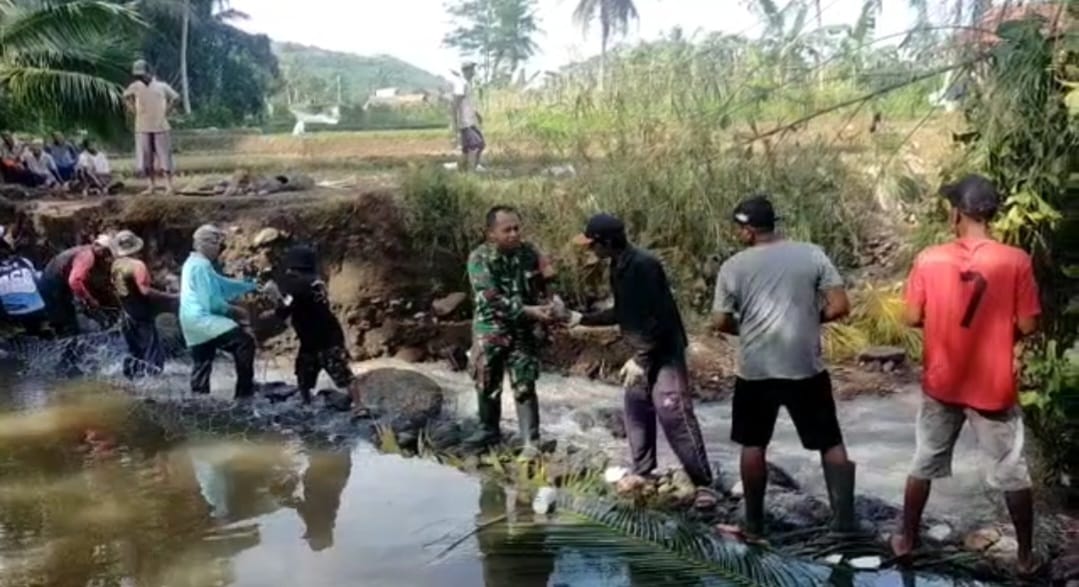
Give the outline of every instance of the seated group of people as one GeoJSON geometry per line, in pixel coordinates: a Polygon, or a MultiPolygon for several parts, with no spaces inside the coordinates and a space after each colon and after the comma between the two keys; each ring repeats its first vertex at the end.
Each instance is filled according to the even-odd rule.
{"type": "Polygon", "coordinates": [[[114,188],[109,160],[103,151],[98,149],[91,139],[86,138],[77,146],[66,139],[62,133],[55,131],[49,141],[34,140],[28,144],[20,142],[9,132],[1,132],[0,137],[0,178],[3,182],[28,187],[41,187],[74,191],[86,194],[101,194],[110,192],[114,188]]]}

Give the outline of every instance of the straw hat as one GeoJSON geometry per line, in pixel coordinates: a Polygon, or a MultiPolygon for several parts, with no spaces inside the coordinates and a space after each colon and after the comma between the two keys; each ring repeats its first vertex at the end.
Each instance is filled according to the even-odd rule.
{"type": "Polygon", "coordinates": [[[116,257],[125,257],[134,255],[141,251],[144,245],[143,240],[131,231],[127,230],[123,230],[116,235],[112,240],[112,248],[116,257]]]}

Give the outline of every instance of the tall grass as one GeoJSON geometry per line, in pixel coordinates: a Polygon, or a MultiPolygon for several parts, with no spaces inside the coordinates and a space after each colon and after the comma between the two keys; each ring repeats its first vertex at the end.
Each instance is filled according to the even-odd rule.
{"type": "Polygon", "coordinates": [[[467,247],[482,239],[482,214],[493,204],[511,204],[520,208],[529,237],[559,262],[562,291],[584,302],[602,285],[584,254],[569,244],[590,214],[603,211],[617,215],[626,220],[632,241],[657,253],[666,263],[674,285],[683,302],[703,311],[708,305],[715,261],[724,259],[738,250],[729,218],[736,203],[753,192],[770,192],[783,217],[782,230],[791,238],[813,241],[823,246],[840,265],[851,265],[872,208],[871,191],[858,174],[842,162],[840,154],[824,143],[803,146],[767,145],[762,149],[722,148],[705,149],[700,143],[686,142],[653,146],[626,141],[624,149],[609,154],[603,161],[579,164],[577,176],[559,179],[543,175],[524,178],[488,178],[428,169],[412,169],[405,182],[405,198],[420,247],[453,251],[461,262],[467,247]]]}

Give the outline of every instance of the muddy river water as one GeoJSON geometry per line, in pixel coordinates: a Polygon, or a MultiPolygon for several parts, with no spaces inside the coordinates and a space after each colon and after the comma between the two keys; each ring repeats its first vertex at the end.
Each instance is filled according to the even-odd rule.
{"type": "MultiPolygon", "coordinates": [[[[56,393],[53,385],[4,373],[0,386],[0,586],[347,586],[603,586],[730,585],[724,578],[580,519],[538,516],[498,484],[428,461],[381,454],[363,441],[330,450],[303,446],[297,442],[265,443],[222,438],[176,443],[144,432],[122,413],[128,404],[95,395],[82,397],[68,386],[56,393]]],[[[905,396],[883,400],[861,400],[840,405],[853,456],[861,462],[860,489],[896,501],[913,444],[912,418],[916,404],[905,396]]],[[[610,386],[551,376],[541,382],[545,434],[622,449],[620,443],[599,427],[583,431],[572,414],[583,406],[617,406],[618,394],[610,386]]],[[[782,426],[772,458],[812,491],[821,488],[815,461],[799,449],[789,426],[782,426]]],[[[702,406],[700,415],[715,462],[733,471],[726,404],[702,406]]],[[[903,576],[895,572],[830,576],[826,569],[814,575],[814,582],[839,585],[953,585],[949,579],[903,576]]],[[[963,502],[966,513],[985,506],[970,503],[977,474],[973,464],[935,494],[933,506],[943,513],[963,502]]],[[[473,409],[470,387],[464,377],[436,365],[420,368],[451,392],[450,409],[468,415],[473,409]]],[[[160,389],[184,389],[183,365],[171,367],[160,389]]],[[[261,377],[286,379],[287,362],[260,365],[261,377]]],[[[225,394],[230,383],[229,366],[222,364],[214,388],[225,394]]]]}

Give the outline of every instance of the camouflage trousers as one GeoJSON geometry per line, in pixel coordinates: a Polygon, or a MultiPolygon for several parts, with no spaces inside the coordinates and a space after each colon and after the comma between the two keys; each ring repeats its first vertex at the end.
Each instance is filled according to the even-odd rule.
{"type": "Polygon", "coordinates": [[[325,370],[336,386],[342,389],[346,389],[352,384],[354,377],[349,365],[350,360],[347,350],[339,345],[328,349],[312,350],[301,348],[296,357],[294,367],[298,386],[303,392],[307,392],[315,387],[321,371],[325,370]]]}
{"type": "Polygon", "coordinates": [[[535,396],[535,383],[539,375],[539,356],[533,341],[512,341],[510,345],[495,343],[478,337],[471,348],[470,373],[481,397],[490,400],[500,400],[504,379],[508,375],[515,400],[519,402],[528,400],[535,396]]]}

